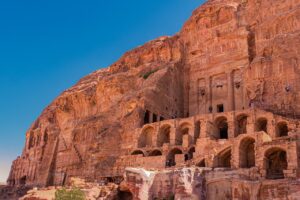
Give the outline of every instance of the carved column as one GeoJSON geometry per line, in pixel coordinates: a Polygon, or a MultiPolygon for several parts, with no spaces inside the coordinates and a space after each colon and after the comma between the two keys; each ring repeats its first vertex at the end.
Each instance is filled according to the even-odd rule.
{"type": "Polygon", "coordinates": [[[227,105],[228,109],[227,107],[226,111],[230,111],[234,110],[234,98],[233,83],[232,71],[229,71],[227,74],[228,91],[227,100],[227,105]]]}
{"type": "Polygon", "coordinates": [[[170,129],[170,145],[175,145],[176,141],[176,130],[177,132],[176,128],[172,127],[170,129]]]}
{"type": "Polygon", "coordinates": [[[194,125],[191,129],[190,127],[189,134],[191,139],[191,143],[195,143],[195,123],[194,125]]]}
{"type": "Polygon", "coordinates": [[[244,92],[243,80],[242,82],[241,80],[240,85],[242,96],[242,109],[245,109],[245,105],[244,107],[245,103],[244,92]]]}
{"type": "Polygon", "coordinates": [[[247,123],[246,130],[247,134],[252,133],[254,133],[255,129],[255,121],[253,115],[250,115],[247,119],[247,123]]]}
{"type": "Polygon", "coordinates": [[[240,87],[242,91],[242,107],[243,109],[247,109],[248,108],[246,104],[246,95],[245,80],[245,76],[244,78],[245,74],[245,72],[246,71],[242,70],[242,74],[244,75],[242,79],[241,78],[240,87]]]}
{"type": "Polygon", "coordinates": [[[160,125],[156,124],[155,127],[154,134],[153,132],[152,139],[152,146],[155,147],[157,146],[157,141],[159,133],[160,127],[160,125]]]}
{"type": "Polygon", "coordinates": [[[149,122],[152,123],[153,123],[153,112],[149,112],[149,122]]]}
{"type": "Polygon", "coordinates": [[[271,136],[271,138],[276,138],[276,127],[275,129],[276,124],[273,116],[271,119],[272,120],[268,120],[267,125],[267,134],[271,136]]]}
{"type": "Polygon", "coordinates": [[[205,121],[201,122],[200,127],[200,137],[198,138],[202,138],[200,139],[205,138],[209,136],[207,133],[208,133],[207,129],[208,131],[208,123],[205,119],[205,121]]]}
{"type": "Polygon", "coordinates": [[[206,77],[205,81],[206,83],[206,92],[207,94],[206,109],[205,113],[209,113],[209,108],[211,107],[212,109],[212,86],[211,81],[212,83],[211,77],[206,77]]]}
{"type": "Polygon", "coordinates": [[[231,116],[227,119],[229,120],[228,123],[228,139],[234,138],[235,136],[235,129],[234,116],[231,116]]]}

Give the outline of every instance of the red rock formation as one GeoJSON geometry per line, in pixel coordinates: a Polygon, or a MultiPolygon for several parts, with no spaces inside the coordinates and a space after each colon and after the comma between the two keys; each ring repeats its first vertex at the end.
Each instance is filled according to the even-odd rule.
{"type": "Polygon", "coordinates": [[[127,153],[132,146],[133,130],[143,124],[144,113],[146,109],[156,111],[166,118],[171,118],[175,111],[179,113],[182,106],[181,79],[181,70],[180,45],[175,43],[173,38],[162,38],[151,42],[127,54],[108,69],[100,70],[84,78],[76,85],[59,96],[42,114],[29,130],[26,135],[26,144],[21,157],[14,161],[9,181],[12,184],[46,185],[61,184],[66,177],[78,176],[84,178],[93,180],[102,177],[120,176],[122,173],[112,174],[112,168],[117,158],[127,153]],[[162,50],[167,55],[157,53],[162,50]],[[165,110],[165,106],[169,106],[169,110],[165,110]],[[172,100],[176,99],[177,103],[172,100]]]}
{"type": "MultiPolygon", "coordinates": [[[[92,182],[104,178],[118,178],[123,175],[125,166],[136,165],[121,157],[127,155],[137,148],[136,144],[140,133],[139,128],[146,122],[162,121],[166,119],[187,117],[202,114],[243,110],[252,106],[278,114],[294,118],[300,116],[300,67],[299,63],[300,41],[300,0],[210,0],[196,10],[178,34],[172,37],[162,37],[152,41],[127,53],[118,61],[106,69],[97,71],[83,78],[73,87],[67,90],[45,109],[41,115],[26,133],[26,142],[22,155],[14,161],[8,181],[10,185],[23,185],[40,186],[65,184],[71,177],[80,177],[92,182]]],[[[146,138],[145,144],[154,146],[153,141],[146,138]]],[[[297,159],[297,150],[293,153],[297,159]]]]}

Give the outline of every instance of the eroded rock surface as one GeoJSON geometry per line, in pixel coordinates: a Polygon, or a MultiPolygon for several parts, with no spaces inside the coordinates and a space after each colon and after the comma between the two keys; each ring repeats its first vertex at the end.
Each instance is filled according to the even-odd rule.
{"type": "Polygon", "coordinates": [[[223,199],[234,200],[281,199],[299,199],[300,189],[299,181],[275,180],[253,181],[246,171],[231,171],[227,169],[197,168],[193,167],[186,167],[182,168],[154,171],[148,171],[142,168],[130,168],[126,169],[125,177],[126,185],[122,186],[135,193],[133,199],[173,199],[184,200],[223,199]]]}
{"type": "MultiPolygon", "coordinates": [[[[281,179],[273,186],[265,186],[257,196],[262,199],[280,198],[286,190],[281,188],[280,183],[289,180],[289,184],[298,185],[295,181],[299,176],[299,161],[300,71],[299,59],[300,45],[300,0],[210,0],[195,10],[180,32],[174,36],[158,38],[125,54],[120,60],[105,69],[99,70],[83,78],[74,86],[64,92],[47,107],[26,133],[26,142],[22,155],[14,160],[8,182],[12,186],[41,186],[64,185],[70,182],[71,177],[79,177],[91,182],[105,181],[118,183],[122,181],[126,167],[142,167],[148,169],[163,170],[171,166],[180,167],[194,165],[201,167],[221,168],[225,167],[234,171],[245,168],[253,180],[265,185],[265,179],[281,179]]],[[[248,184],[237,172],[230,172],[242,182],[233,182],[221,192],[226,198],[247,199],[253,188],[241,189],[248,184]]],[[[216,189],[217,187],[206,184],[207,191],[216,189]]],[[[207,199],[213,199],[211,192],[206,193],[207,199]]],[[[289,188],[288,193],[293,192],[295,188],[289,188]]]]}
{"type": "MultiPolygon", "coordinates": [[[[85,197],[86,200],[118,200],[118,193],[119,195],[118,187],[117,185],[112,183],[105,185],[100,185],[96,183],[88,183],[83,180],[76,178],[72,178],[70,181],[70,185],[64,188],[68,191],[75,188],[80,190],[84,193],[85,197]]],[[[45,188],[35,188],[27,192],[28,193],[18,200],[51,200],[55,199],[55,194],[57,190],[61,190],[63,188],[61,187],[49,187],[45,188]]]]}

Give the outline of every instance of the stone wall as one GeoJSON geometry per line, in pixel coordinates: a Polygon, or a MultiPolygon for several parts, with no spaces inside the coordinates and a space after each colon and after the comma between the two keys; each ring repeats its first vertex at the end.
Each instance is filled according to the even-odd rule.
{"type": "MultiPolygon", "coordinates": [[[[273,161],[283,165],[280,171],[277,178],[290,178],[294,179],[298,177],[299,161],[298,155],[299,143],[299,128],[298,120],[291,119],[273,114],[273,113],[255,109],[250,109],[242,111],[236,111],[214,114],[198,115],[189,118],[169,120],[146,125],[140,129],[137,129],[135,146],[129,154],[134,158],[129,166],[138,166],[147,169],[155,168],[158,169],[167,168],[173,166],[181,167],[187,165],[195,165],[203,167],[212,167],[234,169],[246,168],[247,169],[253,168],[253,172],[257,178],[263,179],[268,178],[276,178],[276,170],[274,171],[272,166],[269,166],[268,162],[273,162],[271,154],[282,152],[284,157],[281,163],[277,158],[273,161]],[[144,146],[140,146],[139,141],[145,137],[145,130],[149,130],[151,127],[151,131],[147,132],[147,140],[144,146]],[[217,126],[220,118],[225,120],[226,130],[217,126]],[[226,138],[221,138],[222,131],[227,133],[226,138]],[[157,142],[160,138],[164,138],[163,142],[157,142]],[[144,158],[141,165],[139,158],[144,158]],[[240,122],[243,119],[242,127],[240,122]],[[164,133],[164,137],[160,136],[164,133]],[[154,166],[153,162],[157,163],[154,166]]],[[[123,164],[124,168],[127,164],[123,164]]]]}

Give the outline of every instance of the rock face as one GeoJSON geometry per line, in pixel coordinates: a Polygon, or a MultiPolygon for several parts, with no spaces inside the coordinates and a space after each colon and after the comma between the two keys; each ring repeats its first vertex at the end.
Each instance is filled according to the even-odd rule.
{"type": "Polygon", "coordinates": [[[26,195],[27,191],[31,190],[30,189],[30,187],[24,186],[15,187],[13,186],[0,185],[0,199],[3,200],[17,200],[21,197],[25,195],[26,195]]]}
{"type": "Polygon", "coordinates": [[[227,200],[255,200],[259,199],[263,200],[282,199],[299,199],[300,191],[300,185],[295,181],[280,180],[256,181],[245,180],[245,176],[250,176],[247,172],[242,170],[238,171],[224,169],[198,168],[191,167],[187,168],[178,168],[174,170],[148,171],[137,168],[127,168],[125,175],[125,179],[127,183],[126,187],[134,193],[133,199],[166,199],[195,200],[211,199],[212,200],[222,199],[227,200]]]}
{"type": "MultiPolygon", "coordinates": [[[[102,185],[102,186],[96,183],[88,183],[83,180],[76,178],[72,178],[70,181],[70,185],[64,188],[67,192],[68,191],[75,188],[83,192],[84,195],[87,200],[118,200],[119,198],[118,186],[115,184],[111,183],[107,185],[102,185]]],[[[61,190],[63,188],[61,187],[55,187],[51,186],[53,187],[43,188],[35,188],[27,192],[27,194],[21,198],[18,199],[20,200],[51,200],[55,199],[55,194],[57,190],[61,190]]]]}
{"type": "MultiPolygon", "coordinates": [[[[121,182],[126,166],[161,169],[171,166],[197,165],[201,167],[223,167],[230,168],[239,180],[241,176],[235,171],[245,167],[248,174],[243,182],[232,182],[228,187],[230,198],[240,199],[239,195],[247,194],[253,189],[239,190],[247,179],[263,184],[265,179],[280,179],[293,182],[299,175],[299,157],[300,75],[300,0],[210,0],[194,11],[191,17],[178,34],[172,37],[162,37],[152,41],[127,53],[118,61],[106,69],[99,70],[83,78],[73,87],[67,90],[47,107],[26,133],[26,142],[22,155],[13,162],[8,182],[11,186],[41,186],[64,185],[73,177],[79,177],[91,181],[107,180],[117,182],[121,182]]],[[[260,194],[263,200],[273,187],[280,194],[279,182],[274,182],[274,186],[268,186],[260,194]]],[[[216,186],[206,185],[207,197],[216,186]]],[[[208,200],[216,198],[208,196],[208,200]]]]}

